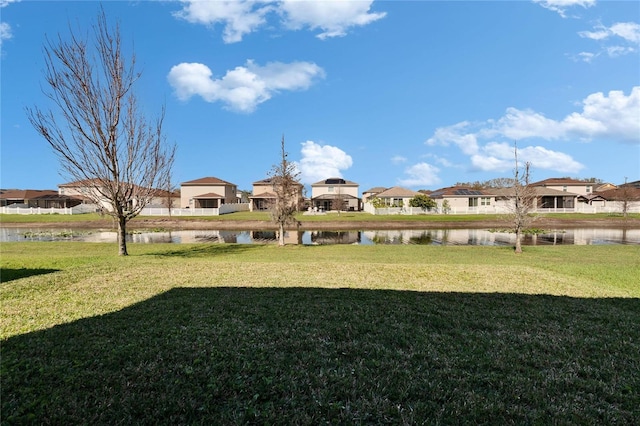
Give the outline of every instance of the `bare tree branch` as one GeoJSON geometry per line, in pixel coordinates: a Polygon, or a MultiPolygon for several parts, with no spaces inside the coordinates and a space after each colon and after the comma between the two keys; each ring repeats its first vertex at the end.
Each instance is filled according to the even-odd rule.
{"type": "Polygon", "coordinates": [[[65,40],[59,34],[55,42],[48,38],[44,46],[45,68],[43,76],[49,90],[42,90],[53,105],[54,109],[27,108],[28,118],[38,133],[43,136],[59,159],[63,177],[79,182],[88,189],[84,195],[99,205],[107,204],[106,213],[117,219],[119,250],[120,255],[126,255],[126,223],[143,209],[156,193],[156,188],[163,186],[169,179],[175,155],[175,146],[168,146],[163,132],[164,106],[158,118],[150,122],[139,109],[137,97],[133,89],[141,74],[137,71],[135,53],[129,59],[123,56],[119,25],[109,27],[104,10],[101,9],[93,26],[93,37],[81,37],[69,28],[70,36],[65,40]]]}

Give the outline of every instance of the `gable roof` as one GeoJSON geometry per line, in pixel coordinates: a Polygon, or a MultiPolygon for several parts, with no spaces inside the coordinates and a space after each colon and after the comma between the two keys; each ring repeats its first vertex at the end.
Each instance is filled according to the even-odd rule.
{"type": "Polygon", "coordinates": [[[57,191],[53,190],[38,190],[28,189],[24,190],[18,189],[7,189],[9,190],[2,189],[0,192],[0,199],[11,200],[26,200],[38,198],[42,197],[46,197],[59,196],[57,191]]]}
{"type": "Polygon", "coordinates": [[[231,183],[220,179],[216,177],[205,177],[181,183],[182,186],[189,185],[235,185],[231,183]]]}
{"type": "Polygon", "coordinates": [[[79,180],[61,184],[58,185],[58,187],[94,187],[101,186],[103,181],[97,178],[92,178],[94,179],[89,179],[79,180]]]}
{"type": "Polygon", "coordinates": [[[352,181],[346,180],[342,178],[338,177],[333,177],[322,180],[312,184],[311,186],[316,186],[335,185],[358,186],[358,184],[352,181]]]}
{"type": "Polygon", "coordinates": [[[380,193],[386,190],[388,188],[382,187],[374,187],[370,189],[362,192],[365,193],[373,193],[375,194],[380,193]]]}
{"type": "Polygon", "coordinates": [[[602,191],[595,192],[594,194],[598,195],[609,201],[624,201],[625,199],[628,201],[635,201],[640,200],[640,186],[638,187],[630,185],[624,186],[624,185],[619,187],[602,191]]]}
{"type": "Polygon", "coordinates": [[[375,195],[379,198],[392,198],[397,197],[406,198],[413,197],[416,195],[420,194],[419,192],[404,188],[403,187],[395,186],[375,195]]]}
{"type": "Polygon", "coordinates": [[[193,198],[196,199],[221,199],[225,198],[224,196],[211,192],[212,193],[208,193],[194,196],[193,198]]]}
{"type": "Polygon", "coordinates": [[[432,198],[455,197],[483,196],[491,196],[492,194],[489,190],[484,190],[474,189],[469,187],[463,186],[453,186],[449,187],[441,188],[431,192],[429,195],[432,198]]]}
{"type": "Polygon", "coordinates": [[[581,180],[570,178],[549,178],[544,180],[536,182],[529,184],[532,186],[542,186],[551,185],[555,186],[559,185],[576,186],[590,185],[595,186],[599,185],[598,183],[589,181],[581,180]]]}

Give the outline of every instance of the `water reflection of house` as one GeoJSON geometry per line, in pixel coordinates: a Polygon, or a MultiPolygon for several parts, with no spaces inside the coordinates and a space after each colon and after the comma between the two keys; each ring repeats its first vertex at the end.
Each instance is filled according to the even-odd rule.
{"type": "Polygon", "coordinates": [[[324,245],[325,244],[353,244],[360,243],[361,240],[360,235],[360,231],[310,231],[310,239],[312,244],[324,245]]]}

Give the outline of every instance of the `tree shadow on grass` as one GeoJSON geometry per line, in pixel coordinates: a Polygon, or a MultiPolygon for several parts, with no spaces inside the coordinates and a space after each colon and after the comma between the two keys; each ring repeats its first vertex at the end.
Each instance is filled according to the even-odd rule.
{"type": "Polygon", "coordinates": [[[14,280],[28,277],[38,275],[42,275],[60,271],[58,269],[36,268],[0,268],[0,283],[5,283],[14,280]]]}
{"type": "Polygon", "coordinates": [[[447,423],[538,424],[556,423],[605,424],[637,424],[640,419],[640,301],[636,299],[594,299],[506,294],[432,293],[341,289],[277,288],[177,288],[114,313],[85,319],[6,339],[2,344],[2,379],[1,396],[3,423],[130,424],[284,424],[352,423],[378,424],[447,423]]]}

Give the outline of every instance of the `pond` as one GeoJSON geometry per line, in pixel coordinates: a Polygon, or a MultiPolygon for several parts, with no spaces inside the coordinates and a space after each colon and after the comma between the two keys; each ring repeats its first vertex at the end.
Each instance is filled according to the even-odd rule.
{"type": "MultiPolygon", "coordinates": [[[[288,231],[285,236],[287,244],[319,245],[332,244],[407,244],[430,245],[468,245],[509,246],[515,244],[515,235],[507,232],[497,232],[481,229],[431,229],[425,230],[309,231],[288,231]]],[[[229,243],[252,244],[275,244],[278,239],[275,231],[188,230],[187,230],[154,232],[136,231],[128,235],[128,241],[134,243],[229,243]]],[[[522,242],[526,245],[589,245],[612,244],[640,244],[640,229],[581,228],[546,232],[535,235],[525,235],[522,242]]],[[[116,242],[116,232],[91,229],[54,229],[0,228],[0,242],[23,241],[68,241],[91,242],[116,242]]]]}

